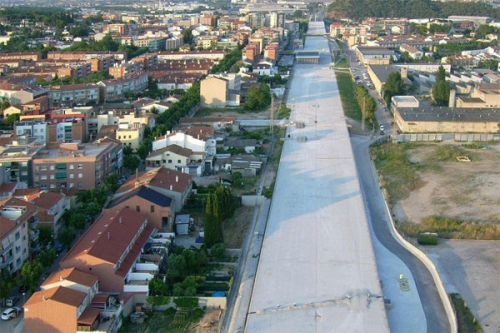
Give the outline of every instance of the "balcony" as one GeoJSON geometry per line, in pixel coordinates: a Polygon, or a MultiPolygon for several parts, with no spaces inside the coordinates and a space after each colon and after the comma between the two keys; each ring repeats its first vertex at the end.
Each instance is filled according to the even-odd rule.
{"type": "Polygon", "coordinates": [[[38,242],[37,244],[30,246],[30,254],[34,254],[39,252],[41,248],[40,244],[38,242]]]}
{"type": "Polygon", "coordinates": [[[2,249],[0,249],[0,257],[7,253],[8,252],[13,248],[13,244],[15,243],[11,242],[7,245],[7,246],[2,249]]]}
{"type": "Polygon", "coordinates": [[[31,229],[35,229],[39,222],[39,219],[35,217],[33,217],[29,223],[29,225],[31,229]]]}
{"type": "Polygon", "coordinates": [[[0,269],[2,269],[9,266],[13,261],[14,259],[14,257],[11,253],[10,255],[6,255],[0,256],[0,269]]]}
{"type": "Polygon", "coordinates": [[[38,240],[40,232],[40,230],[36,229],[34,230],[30,230],[29,232],[30,242],[36,242],[38,240]]]}

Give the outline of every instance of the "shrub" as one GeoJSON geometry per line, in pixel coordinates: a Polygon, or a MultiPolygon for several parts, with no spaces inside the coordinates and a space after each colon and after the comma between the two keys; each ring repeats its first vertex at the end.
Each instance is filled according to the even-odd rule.
{"type": "Polygon", "coordinates": [[[173,299],[175,304],[176,304],[177,308],[184,308],[193,309],[198,307],[198,305],[199,301],[197,297],[181,297],[173,299]]]}
{"type": "Polygon", "coordinates": [[[419,244],[424,245],[437,245],[438,243],[438,237],[437,233],[420,232],[418,235],[417,239],[419,244]]]}

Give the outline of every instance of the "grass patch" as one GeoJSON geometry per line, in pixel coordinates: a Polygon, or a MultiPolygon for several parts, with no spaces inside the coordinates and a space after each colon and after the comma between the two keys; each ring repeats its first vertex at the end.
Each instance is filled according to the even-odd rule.
{"type": "Polygon", "coordinates": [[[342,59],[335,64],[335,68],[350,68],[350,64],[348,60],[344,58],[342,59]]]}
{"type": "Polygon", "coordinates": [[[459,147],[451,145],[441,145],[436,147],[435,152],[435,156],[436,160],[443,162],[446,161],[457,161],[456,157],[460,155],[463,155],[463,151],[459,147]]]}
{"type": "Polygon", "coordinates": [[[466,305],[465,301],[462,299],[461,295],[456,293],[451,293],[450,297],[454,307],[457,315],[458,329],[458,333],[480,333],[484,332],[482,328],[477,321],[475,317],[470,310],[466,305]]]}
{"type": "Polygon", "coordinates": [[[289,108],[285,105],[287,104],[281,103],[278,109],[278,113],[277,118],[280,119],[285,119],[289,118],[291,113],[291,108],[289,108]]]}
{"type": "Polygon", "coordinates": [[[362,112],[360,107],[356,99],[354,91],[355,89],[355,83],[353,82],[351,74],[347,72],[336,71],[336,76],[338,85],[344,113],[349,118],[360,121],[362,120],[362,112]]]}
{"type": "Polygon", "coordinates": [[[465,148],[470,149],[480,149],[484,148],[476,143],[471,143],[469,144],[465,144],[461,145],[465,148]]]}
{"type": "Polygon", "coordinates": [[[144,332],[167,333],[182,333],[189,332],[191,324],[199,322],[204,315],[204,311],[198,308],[189,310],[169,308],[164,312],[149,312],[144,323],[138,324],[131,323],[129,319],[125,320],[119,332],[126,333],[140,333],[144,332]]]}
{"type": "Polygon", "coordinates": [[[262,111],[263,110],[255,111],[251,111],[245,110],[242,108],[237,107],[233,107],[231,108],[201,108],[197,111],[195,116],[198,117],[207,117],[213,115],[214,113],[235,112],[240,114],[251,113],[257,113],[262,111]]]}
{"type": "Polygon", "coordinates": [[[491,223],[481,223],[470,221],[466,221],[453,218],[438,216],[432,216],[427,218],[426,218],[419,224],[408,222],[397,223],[398,230],[411,237],[417,237],[420,232],[430,232],[437,233],[439,238],[450,239],[462,239],[485,240],[500,240],[500,225],[491,223]]]}
{"type": "Polygon", "coordinates": [[[382,179],[380,180],[381,186],[385,187],[388,192],[391,201],[403,199],[409,196],[411,189],[412,191],[420,180],[417,170],[423,167],[417,163],[411,163],[407,157],[407,151],[411,146],[411,144],[397,144],[391,142],[372,146],[371,150],[373,159],[382,179]]]}

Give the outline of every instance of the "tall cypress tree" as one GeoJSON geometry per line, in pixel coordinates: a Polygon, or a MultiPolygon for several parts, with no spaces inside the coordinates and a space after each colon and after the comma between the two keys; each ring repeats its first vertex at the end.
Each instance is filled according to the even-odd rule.
{"type": "Polygon", "coordinates": [[[206,206],[204,220],[204,224],[205,242],[206,246],[210,248],[213,245],[222,242],[222,224],[219,211],[219,205],[217,201],[217,195],[210,193],[208,196],[206,206]]]}

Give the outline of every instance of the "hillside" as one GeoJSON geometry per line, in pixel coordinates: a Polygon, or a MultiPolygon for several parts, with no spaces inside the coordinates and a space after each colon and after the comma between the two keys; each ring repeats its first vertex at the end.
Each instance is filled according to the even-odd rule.
{"type": "Polygon", "coordinates": [[[460,2],[439,2],[428,0],[337,0],[329,5],[327,9],[327,18],[332,19],[349,18],[357,20],[363,19],[369,17],[378,17],[382,18],[397,17],[420,18],[446,18],[451,15],[459,15],[488,16],[494,18],[500,18],[500,9],[494,9],[491,5],[481,2],[468,3],[460,2]]]}

